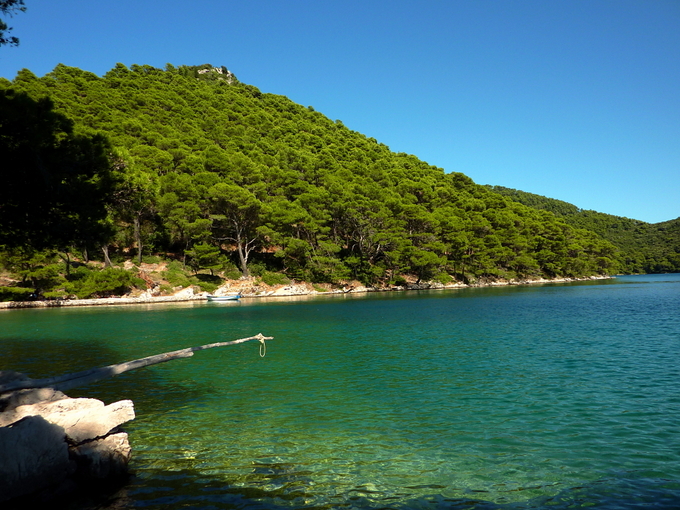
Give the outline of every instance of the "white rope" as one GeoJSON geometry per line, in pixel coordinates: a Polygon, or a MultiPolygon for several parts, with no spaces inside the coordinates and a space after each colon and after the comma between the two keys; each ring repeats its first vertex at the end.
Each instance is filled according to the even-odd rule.
{"type": "Polygon", "coordinates": [[[266,353],[266,342],[264,337],[260,338],[258,338],[258,339],[260,343],[259,349],[260,351],[260,357],[265,357],[266,353]]]}

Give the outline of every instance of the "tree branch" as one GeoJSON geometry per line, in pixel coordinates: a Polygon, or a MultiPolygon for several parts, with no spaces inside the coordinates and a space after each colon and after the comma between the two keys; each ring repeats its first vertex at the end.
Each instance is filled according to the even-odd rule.
{"type": "Polygon", "coordinates": [[[265,337],[260,333],[253,336],[232,341],[215,343],[168,352],[122,363],[49,378],[36,380],[32,379],[21,379],[0,385],[0,393],[22,389],[49,387],[57,390],[64,391],[121,374],[128,371],[177,359],[191,357],[194,352],[213,348],[239,344],[252,340],[258,340],[263,346],[265,341],[273,339],[273,337],[265,337]]]}

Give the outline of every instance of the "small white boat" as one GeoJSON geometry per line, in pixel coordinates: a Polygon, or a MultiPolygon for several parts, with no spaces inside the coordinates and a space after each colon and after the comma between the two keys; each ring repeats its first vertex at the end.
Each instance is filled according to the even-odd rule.
{"type": "Polygon", "coordinates": [[[207,295],[207,297],[208,301],[213,302],[235,301],[239,299],[241,296],[240,292],[237,294],[232,294],[223,296],[207,295]]]}

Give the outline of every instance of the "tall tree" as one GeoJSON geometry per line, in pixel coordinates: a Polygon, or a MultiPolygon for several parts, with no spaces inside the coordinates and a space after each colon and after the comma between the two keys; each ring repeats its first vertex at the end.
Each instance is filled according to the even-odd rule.
{"type": "Polygon", "coordinates": [[[216,224],[218,239],[235,242],[243,276],[249,276],[248,261],[251,253],[257,246],[261,239],[261,235],[258,229],[263,225],[262,215],[263,211],[263,204],[255,195],[246,189],[232,184],[218,183],[209,190],[212,206],[212,217],[216,224]]]}
{"type": "Polygon", "coordinates": [[[160,215],[169,231],[172,241],[182,247],[183,255],[183,264],[186,265],[186,257],[191,246],[196,242],[204,241],[210,237],[212,221],[205,217],[207,213],[201,208],[202,202],[201,189],[197,186],[197,182],[189,175],[172,173],[164,176],[161,180],[160,194],[157,202],[160,215]]]}
{"type": "Polygon", "coordinates": [[[105,219],[107,214],[106,207],[112,193],[112,182],[108,157],[109,147],[107,140],[100,135],[86,136],[74,134],[72,123],[68,118],[54,111],[52,102],[46,98],[36,101],[24,94],[8,89],[0,91],[0,179],[0,244],[9,247],[23,246],[64,249],[71,245],[95,244],[110,235],[105,219]]]}
{"type": "Polygon", "coordinates": [[[147,171],[135,164],[135,160],[125,150],[117,150],[116,155],[116,164],[115,168],[116,184],[112,209],[116,219],[132,225],[133,231],[133,236],[137,251],[137,262],[141,265],[144,246],[144,240],[142,234],[142,229],[144,221],[152,216],[157,199],[158,189],[157,177],[154,173],[147,171]]]}

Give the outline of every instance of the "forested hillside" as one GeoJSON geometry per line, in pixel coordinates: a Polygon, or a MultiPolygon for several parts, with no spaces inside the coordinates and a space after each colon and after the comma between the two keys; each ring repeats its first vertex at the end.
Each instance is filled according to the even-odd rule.
{"type": "Polygon", "coordinates": [[[680,272],[680,218],[656,224],[650,224],[642,221],[611,215],[590,210],[583,210],[569,203],[522,191],[500,186],[488,186],[489,189],[530,207],[551,212],[576,228],[583,228],[594,232],[618,247],[622,271],[628,273],[680,272]]]}
{"type": "MultiPolygon", "coordinates": [[[[283,96],[261,93],[256,87],[241,83],[225,67],[156,67],[118,64],[103,77],[61,64],[43,78],[23,69],[12,82],[0,78],[0,91],[8,101],[51,99],[56,113],[74,121],[72,137],[97,141],[97,148],[107,144],[110,170],[88,178],[91,185],[111,182],[105,217],[92,213],[91,228],[70,229],[70,237],[50,246],[65,258],[118,260],[156,255],[175,258],[198,272],[239,269],[244,276],[254,267],[313,282],[334,282],[355,279],[369,285],[403,281],[403,276],[438,281],[595,275],[619,271],[615,246],[591,232],[568,224],[551,213],[528,207],[476,184],[462,173],[447,173],[410,155],[391,152],[388,147],[283,96]]],[[[28,259],[41,252],[25,247],[4,250],[6,267],[29,267],[28,259]]],[[[23,170],[16,166],[2,168],[3,177],[23,170]]],[[[0,224],[0,233],[10,237],[5,224],[0,224]]],[[[79,225],[87,223],[81,213],[79,225]]]]}

